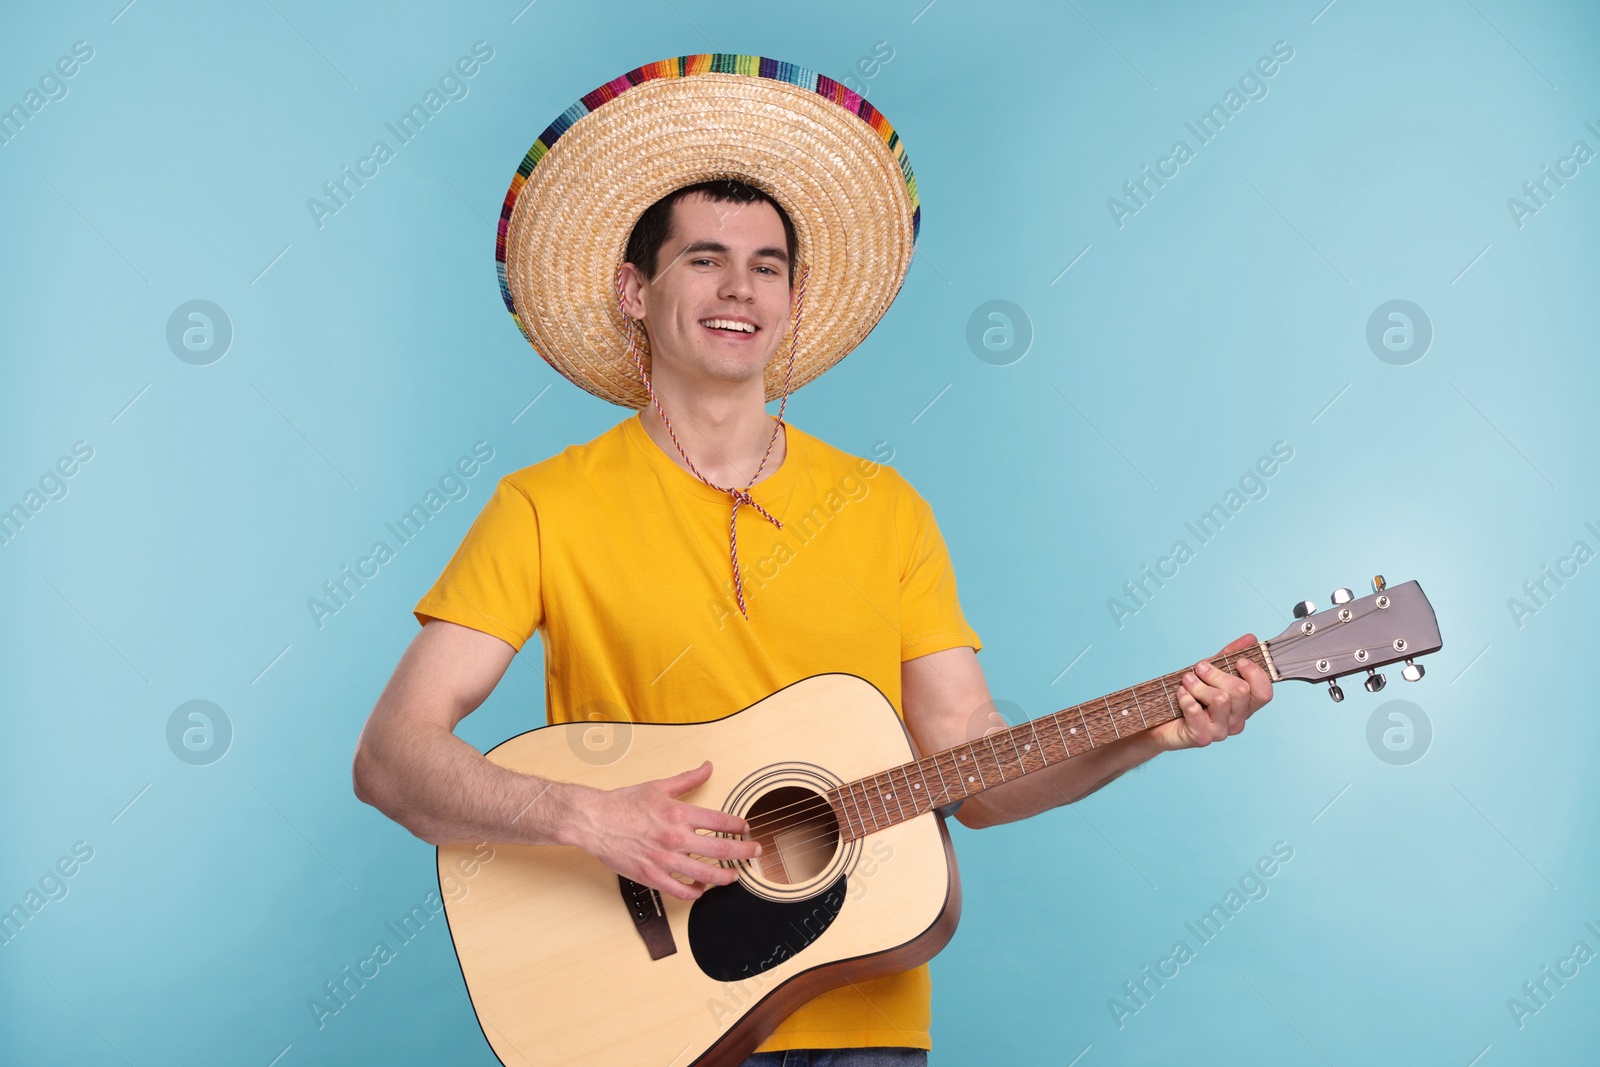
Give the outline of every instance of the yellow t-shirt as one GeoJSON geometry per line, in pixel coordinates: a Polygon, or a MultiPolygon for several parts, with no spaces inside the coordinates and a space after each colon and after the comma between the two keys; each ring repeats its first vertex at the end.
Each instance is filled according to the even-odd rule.
{"type": "MultiPolygon", "coordinates": [[[[786,424],[787,453],[779,469],[750,489],[752,498],[785,524],[781,531],[747,504],[738,509],[738,550],[748,621],[738,612],[728,537],[732,499],[676,465],[632,416],[593,440],[503,477],[439,579],[414,609],[419,622],[442,619],[492,634],[519,650],[537,629],[544,641],[547,721],[618,720],[693,723],[727,716],[802,678],[831,671],[857,675],[876,685],[901,715],[901,661],[957,646],[983,647],[961,612],[948,553],[929,506],[894,469],[853,456],[786,424]]],[[[796,1009],[760,1047],[760,1051],[861,1046],[930,1047],[931,988],[926,964],[906,972],[829,991],[796,1009]]]]}

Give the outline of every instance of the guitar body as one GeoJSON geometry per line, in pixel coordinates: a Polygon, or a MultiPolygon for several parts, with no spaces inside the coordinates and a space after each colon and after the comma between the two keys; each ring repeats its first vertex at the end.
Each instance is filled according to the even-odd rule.
{"type": "Polygon", "coordinates": [[[823,674],[797,682],[726,718],[700,724],[580,723],[545,727],[514,737],[487,753],[493,763],[520,772],[608,789],[675,775],[711,759],[711,778],[681,800],[748,819],[764,855],[740,866],[740,881],[685,902],[624,881],[592,856],[574,846],[454,845],[438,849],[442,898],[460,967],[485,1037],[503,1064],[536,1067],[585,1064],[720,1067],[739,1063],[795,1008],[828,989],[909,969],[931,959],[953,936],[961,905],[955,856],[941,815],[932,810],[860,837],[842,831],[822,794],[918,757],[893,707],[873,685],[850,674],[823,674]]]}

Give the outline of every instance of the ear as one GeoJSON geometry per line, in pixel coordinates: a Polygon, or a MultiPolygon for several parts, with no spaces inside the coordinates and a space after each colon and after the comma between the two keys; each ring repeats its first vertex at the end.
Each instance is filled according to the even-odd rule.
{"type": "Polygon", "coordinates": [[[621,282],[621,305],[625,314],[635,319],[643,319],[645,312],[645,303],[642,296],[642,291],[647,283],[641,271],[630,263],[623,263],[619,271],[621,282]]]}

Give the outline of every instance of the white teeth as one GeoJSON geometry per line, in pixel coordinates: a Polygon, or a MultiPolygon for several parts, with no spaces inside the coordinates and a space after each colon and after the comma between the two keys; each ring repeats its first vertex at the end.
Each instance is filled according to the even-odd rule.
{"type": "Polygon", "coordinates": [[[731,320],[715,319],[703,320],[701,324],[709,327],[735,330],[748,333],[754,333],[756,328],[752,325],[731,320]]]}

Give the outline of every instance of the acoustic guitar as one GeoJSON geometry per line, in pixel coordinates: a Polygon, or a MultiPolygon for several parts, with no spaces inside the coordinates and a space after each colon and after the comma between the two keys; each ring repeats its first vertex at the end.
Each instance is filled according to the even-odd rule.
{"type": "MultiPolygon", "coordinates": [[[[1176,718],[1181,670],[921,758],[889,701],[871,684],[851,674],[806,677],[725,718],[697,724],[577,723],[546,726],[509,739],[486,754],[493,763],[518,772],[609,789],[669,776],[710,758],[713,775],[682,800],[742,816],[764,851],[755,860],[734,862],[739,880],[685,902],[620,876],[582,849],[561,846],[455,845],[438,848],[441,893],[457,958],[483,1034],[503,1065],[530,1066],[721,1067],[740,1063],[793,1009],[829,989],[906,970],[929,960],[950,941],[960,913],[960,885],[945,816],[959,800],[1176,718]]],[[[1403,677],[1419,681],[1424,668],[1412,660],[1442,648],[1433,610],[1416,581],[1386,589],[1380,576],[1368,597],[1338,589],[1328,611],[1297,604],[1295,622],[1276,638],[1210,662],[1234,674],[1238,660],[1251,659],[1274,680],[1327,681],[1334,701],[1344,699],[1337,679],[1364,671],[1369,693],[1386,684],[1377,668],[1404,660],[1403,677]]]]}

